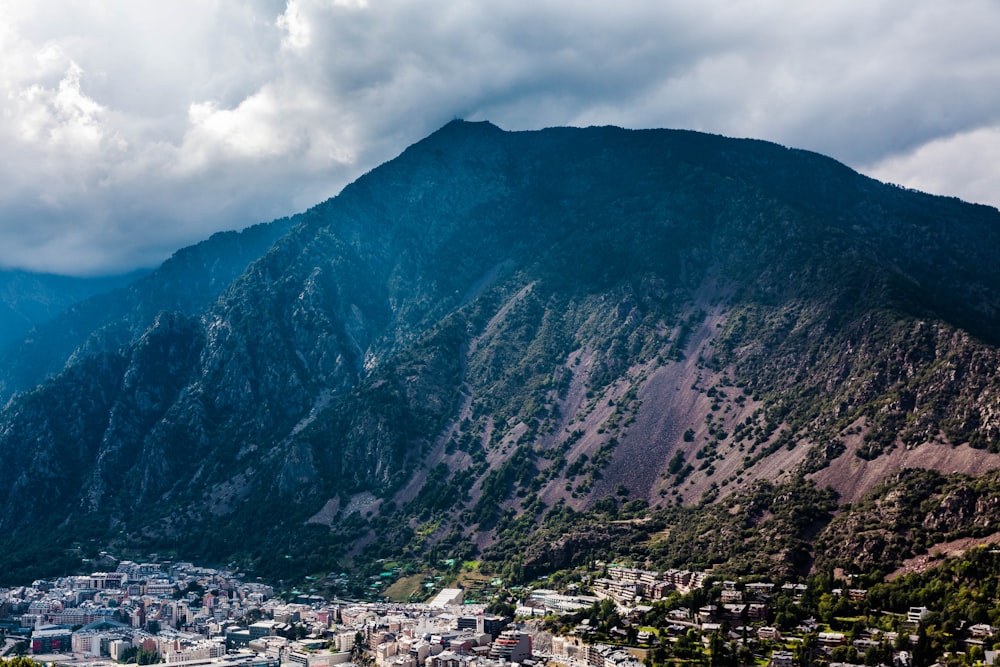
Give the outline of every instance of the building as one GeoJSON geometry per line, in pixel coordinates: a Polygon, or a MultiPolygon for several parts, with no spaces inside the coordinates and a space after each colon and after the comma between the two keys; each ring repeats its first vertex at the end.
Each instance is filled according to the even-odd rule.
{"type": "Polygon", "coordinates": [[[456,626],[458,630],[478,630],[478,618],[474,616],[461,616],[456,619],[456,626]]]}
{"type": "Polygon", "coordinates": [[[532,644],[530,635],[516,630],[505,630],[493,642],[489,656],[494,659],[501,659],[511,662],[522,662],[532,657],[532,644]]]}
{"type": "Polygon", "coordinates": [[[613,599],[622,604],[629,604],[634,603],[639,596],[639,586],[636,582],[619,580],[610,578],[602,578],[595,581],[593,585],[594,594],[603,599],[609,598],[613,599]]]}
{"type": "Polygon", "coordinates": [[[463,589],[443,589],[435,598],[428,603],[428,606],[435,608],[443,608],[448,606],[461,605],[463,601],[463,589]]]}
{"type": "Polygon", "coordinates": [[[337,634],[335,638],[335,644],[339,652],[350,652],[354,649],[357,633],[352,631],[342,632],[337,634]]]}
{"type": "Polygon", "coordinates": [[[601,644],[593,644],[586,647],[586,657],[587,663],[593,667],[642,667],[642,663],[627,651],[618,647],[601,644]]]}
{"type": "Polygon", "coordinates": [[[250,640],[258,639],[262,637],[273,636],[277,635],[277,623],[273,621],[260,621],[249,626],[250,640]]]}
{"type": "Polygon", "coordinates": [[[429,656],[424,663],[425,667],[465,667],[471,664],[472,658],[458,654],[452,651],[445,651],[435,656],[429,656]]]}
{"type": "Polygon", "coordinates": [[[991,626],[987,624],[974,624],[967,629],[971,637],[978,638],[993,637],[995,633],[995,629],[991,626]]]}
{"type": "Polygon", "coordinates": [[[846,643],[846,635],[838,632],[819,632],[817,636],[817,642],[820,646],[827,647],[835,647],[846,643]]]}
{"type": "Polygon", "coordinates": [[[771,597],[774,587],[774,583],[758,582],[745,584],[745,589],[747,594],[759,600],[765,600],[771,597]]]}
{"type": "Polygon", "coordinates": [[[52,653],[67,652],[72,650],[72,635],[70,630],[61,628],[36,630],[32,635],[31,644],[31,650],[33,654],[45,654],[52,653]]]}
{"type": "Polygon", "coordinates": [[[226,655],[226,650],[225,643],[214,641],[203,641],[191,646],[176,646],[174,650],[165,652],[164,656],[166,664],[181,664],[207,661],[216,658],[220,658],[226,655]]]}
{"type": "Polygon", "coordinates": [[[93,631],[80,631],[72,634],[71,641],[72,652],[93,656],[97,656],[101,655],[101,634],[93,631]]]}
{"type": "Polygon", "coordinates": [[[480,634],[488,634],[495,640],[506,627],[509,619],[504,617],[489,615],[481,615],[477,617],[476,631],[480,634]]]}
{"type": "Polygon", "coordinates": [[[799,597],[805,593],[809,588],[804,584],[785,583],[781,588],[782,592],[793,597],[799,597]]]}
{"type": "Polygon", "coordinates": [[[114,639],[109,644],[109,654],[111,659],[117,662],[121,662],[125,656],[125,652],[132,648],[132,643],[125,639],[114,639]]]}
{"type": "Polygon", "coordinates": [[[175,584],[165,579],[157,579],[159,580],[148,581],[144,589],[144,593],[151,596],[170,596],[177,590],[175,584]]]}
{"type": "Polygon", "coordinates": [[[762,620],[767,616],[768,606],[763,603],[751,603],[747,605],[747,611],[746,611],[748,620],[753,621],[758,621],[762,620]]]}
{"type": "Polygon", "coordinates": [[[669,570],[665,572],[658,572],[618,566],[608,567],[607,578],[598,579],[594,584],[594,593],[603,598],[612,598],[623,604],[631,604],[640,599],[656,600],[664,598],[671,591],[676,589],[683,594],[702,586],[705,578],[704,573],[676,570],[669,570]]]}
{"type": "Polygon", "coordinates": [[[777,650],[772,653],[771,659],[769,663],[770,667],[791,667],[794,663],[794,655],[791,651],[777,650]]]}
{"type": "Polygon", "coordinates": [[[309,652],[293,649],[285,654],[284,661],[294,667],[329,667],[349,663],[351,658],[351,654],[338,652],[324,651],[317,651],[309,652]]]}
{"type": "Polygon", "coordinates": [[[249,630],[244,630],[231,628],[227,628],[225,634],[227,650],[233,650],[241,648],[247,648],[251,640],[251,634],[249,630]]]}

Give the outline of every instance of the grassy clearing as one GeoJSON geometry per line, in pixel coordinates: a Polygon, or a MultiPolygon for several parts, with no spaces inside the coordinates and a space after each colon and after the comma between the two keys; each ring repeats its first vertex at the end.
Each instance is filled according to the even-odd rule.
{"type": "Polygon", "coordinates": [[[406,602],[423,601],[427,596],[423,584],[426,575],[421,573],[402,578],[396,581],[385,590],[385,597],[394,602],[406,602]]]}

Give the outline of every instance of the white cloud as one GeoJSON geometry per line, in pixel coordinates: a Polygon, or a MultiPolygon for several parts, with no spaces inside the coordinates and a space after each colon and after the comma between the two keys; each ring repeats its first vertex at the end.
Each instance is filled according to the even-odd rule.
{"type": "Polygon", "coordinates": [[[958,197],[967,201],[982,203],[1000,208],[1000,125],[976,129],[951,136],[933,140],[905,154],[892,156],[861,170],[865,173],[878,179],[935,194],[958,197]]]}
{"type": "Polygon", "coordinates": [[[286,32],[282,40],[282,47],[294,50],[301,50],[307,48],[311,39],[311,28],[309,23],[302,15],[299,4],[296,0],[289,0],[285,12],[279,16],[276,22],[277,27],[286,32]]]}
{"type": "Polygon", "coordinates": [[[186,171],[195,171],[203,169],[209,156],[230,157],[235,159],[260,160],[301,151],[301,137],[295,136],[294,128],[287,127],[281,121],[281,108],[271,89],[265,89],[243,100],[234,109],[220,109],[215,102],[192,103],[189,110],[189,127],[182,149],[181,167],[186,171]]]}
{"type": "Polygon", "coordinates": [[[631,127],[682,127],[740,136],[754,136],[824,152],[886,180],[983,201],[1000,188],[993,129],[1000,126],[1000,7],[990,0],[803,3],[792,0],[602,2],[546,0],[487,3],[445,0],[253,0],[241,3],[212,0],[137,3],[131,0],[0,0],[0,174],[0,264],[64,271],[100,271],[155,262],[173,250],[217,231],[293,213],[337,192],[345,183],[456,116],[490,120],[511,130],[556,125],[618,124],[631,127]]]}

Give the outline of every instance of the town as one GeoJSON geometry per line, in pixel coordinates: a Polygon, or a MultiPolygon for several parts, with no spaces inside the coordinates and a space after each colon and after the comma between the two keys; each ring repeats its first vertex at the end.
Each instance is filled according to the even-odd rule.
{"type": "Polygon", "coordinates": [[[917,667],[938,663],[950,665],[995,664],[994,626],[971,619],[951,628],[948,645],[930,641],[928,624],[941,625],[940,613],[923,606],[910,607],[903,613],[858,613],[870,595],[865,588],[813,589],[821,583],[728,580],[686,570],[653,571],[598,561],[598,571],[573,572],[558,590],[542,579],[533,586],[512,586],[490,603],[465,601],[463,588],[440,588],[424,603],[330,601],[313,593],[283,593],[234,571],[157,560],[154,555],[148,562],[119,561],[112,570],[36,581],[30,586],[0,590],[0,635],[3,656],[27,655],[36,662],[68,667],[100,667],[121,663],[183,665],[187,667],[330,667],[341,664],[383,667],[499,667],[503,665],[560,665],[566,667],[642,667],[689,664],[715,667],[743,665],[883,665],[917,667]],[[820,618],[804,615],[817,608],[820,618]]]}

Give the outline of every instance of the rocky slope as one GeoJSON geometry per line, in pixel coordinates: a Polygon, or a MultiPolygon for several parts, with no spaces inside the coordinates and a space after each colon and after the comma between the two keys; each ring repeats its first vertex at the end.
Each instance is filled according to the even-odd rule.
{"type": "MultiPolygon", "coordinates": [[[[45,383],[15,396],[0,415],[0,527],[7,540],[175,550],[189,558],[239,558],[262,573],[327,571],[346,559],[496,548],[515,543],[552,517],[628,500],[663,510],[655,526],[671,521],[675,507],[704,502],[755,512],[746,522],[812,538],[828,521],[832,494],[808,483],[813,478],[857,499],[903,465],[891,463],[867,478],[829,473],[919,448],[966,452],[967,470],[996,466],[1000,449],[996,345],[1000,338],[1000,212],[882,185],[822,156],[760,142],[676,131],[597,128],[508,133],[488,124],[455,121],[294,220],[261,229],[245,252],[218,272],[205,245],[194,268],[182,269],[183,252],[116,308],[66,319],[63,329],[78,332],[8,377],[8,388],[29,388],[41,368],[65,367],[45,383]],[[780,500],[785,483],[819,509],[773,523],[763,508],[780,500]],[[757,502],[741,501],[748,489],[768,489],[757,502]]],[[[934,455],[927,465],[941,467],[951,458],[934,455]]]]}

